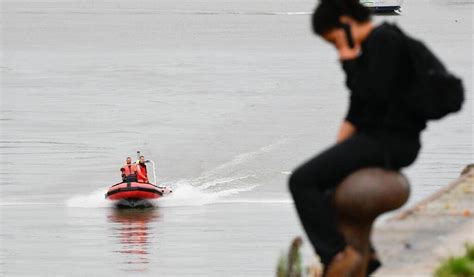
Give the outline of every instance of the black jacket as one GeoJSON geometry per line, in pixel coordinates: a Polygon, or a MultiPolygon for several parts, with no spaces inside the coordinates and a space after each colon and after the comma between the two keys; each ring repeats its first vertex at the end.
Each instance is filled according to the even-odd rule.
{"type": "Polygon", "coordinates": [[[405,134],[418,135],[426,126],[425,121],[415,116],[406,105],[408,89],[407,89],[413,75],[408,53],[401,34],[391,25],[385,23],[373,29],[362,45],[362,54],[354,60],[343,61],[343,68],[347,75],[346,84],[351,92],[349,110],[345,119],[350,122],[360,131],[385,131],[405,134]]]}

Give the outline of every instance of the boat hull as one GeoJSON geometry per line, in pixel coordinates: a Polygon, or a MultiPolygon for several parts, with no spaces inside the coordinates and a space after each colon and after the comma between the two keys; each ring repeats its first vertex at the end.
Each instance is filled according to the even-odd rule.
{"type": "Polygon", "coordinates": [[[148,199],[142,199],[126,198],[128,199],[123,199],[116,201],[115,206],[118,208],[147,208],[154,207],[153,203],[148,199]]]}
{"type": "Polygon", "coordinates": [[[149,183],[129,182],[124,182],[116,184],[110,187],[105,197],[110,200],[139,199],[137,200],[144,199],[157,199],[163,195],[163,189],[159,188],[154,185],[149,183]]]}
{"type": "Polygon", "coordinates": [[[402,1],[400,0],[359,0],[360,3],[365,6],[372,10],[375,13],[396,13],[401,11],[401,7],[402,1]]]}

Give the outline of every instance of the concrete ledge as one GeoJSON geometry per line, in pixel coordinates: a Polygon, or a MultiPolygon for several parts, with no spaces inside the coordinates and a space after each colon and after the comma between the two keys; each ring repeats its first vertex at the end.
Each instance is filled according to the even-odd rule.
{"type": "Polygon", "coordinates": [[[470,186],[474,180],[474,168],[471,168],[467,171],[457,179],[445,187],[441,189],[415,205],[411,208],[403,211],[396,215],[390,218],[389,220],[401,220],[409,216],[418,212],[425,210],[429,204],[439,200],[444,197],[449,196],[449,193],[461,186],[463,192],[471,188],[471,193],[473,188],[470,186]]]}
{"type": "Polygon", "coordinates": [[[376,227],[373,238],[384,265],[374,276],[431,276],[442,260],[450,256],[457,254],[463,250],[463,243],[467,241],[474,241],[474,168],[469,168],[461,177],[411,208],[400,213],[387,220],[385,224],[376,227]]]}

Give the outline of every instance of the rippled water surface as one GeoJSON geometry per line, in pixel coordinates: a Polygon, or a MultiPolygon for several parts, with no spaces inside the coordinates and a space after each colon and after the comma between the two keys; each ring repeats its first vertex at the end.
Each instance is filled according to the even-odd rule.
{"type": "MultiPolygon", "coordinates": [[[[292,237],[302,233],[286,188],[286,180],[294,167],[334,142],[338,126],[345,113],[348,96],[334,50],[311,34],[309,22],[313,1],[185,1],[1,0],[2,53],[1,57],[0,170],[0,274],[8,276],[108,276],[112,275],[187,276],[268,276],[273,274],[277,259],[292,237]],[[125,158],[138,150],[156,162],[159,183],[173,186],[173,196],[158,200],[156,209],[127,211],[114,209],[102,196],[108,187],[120,179],[119,169],[125,158]]],[[[460,1],[405,1],[402,16],[376,16],[376,21],[395,21],[410,33],[424,39],[464,81],[467,89],[466,105],[462,112],[431,124],[423,136],[423,149],[416,163],[406,171],[412,183],[412,203],[430,194],[457,176],[465,164],[473,161],[472,110],[473,42],[472,3],[460,1]]],[[[312,251],[306,246],[304,256],[308,262],[312,251]]]]}

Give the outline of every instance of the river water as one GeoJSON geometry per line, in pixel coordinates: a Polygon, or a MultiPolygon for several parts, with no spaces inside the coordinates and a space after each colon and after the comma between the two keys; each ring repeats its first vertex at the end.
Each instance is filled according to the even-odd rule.
{"type": "MultiPolygon", "coordinates": [[[[1,46],[0,183],[0,274],[7,276],[109,276],[113,275],[184,276],[272,276],[277,259],[293,236],[303,234],[287,190],[287,178],[294,167],[334,142],[338,126],[345,113],[348,98],[335,51],[311,34],[309,20],[314,1],[224,0],[175,1],[89,0],[1,0],[1,46]],[[120,179],[119,169],[126,157],[138,151],[157,163],[158,182],[174,187],[174,195],[157,201],[157,209],[144,211],[117,211],[103,197],[106,188],[120,179]]],[[[467,89],[467,100],[462,112],[430,124],[423,136],[423,149],[416,163],[405,171],[412,183],[411,204],[435,191],[457,176],[465,164],[473,161],[472,108],[473,46],[473,1],[421,0],[405,2],[402,16],[376,16],[375,21],[395,21],[410,33],[425,40],[453,71],[463,78],[467,89]]],[[[304,251],[305,263],[310,263],[311,251],[306,241],[304,251]]]]}

